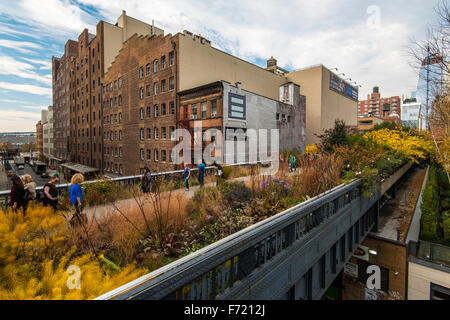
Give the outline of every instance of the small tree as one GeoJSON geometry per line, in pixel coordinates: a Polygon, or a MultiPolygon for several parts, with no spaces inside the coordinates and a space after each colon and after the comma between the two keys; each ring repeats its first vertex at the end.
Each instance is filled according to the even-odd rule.
{"type": "Polygon", "coordinates": [[[321,140],[323,150],[328,151],[332,151],[334,146],[343,146],[349,144],[348,140],[348,136],[354,133],[355,129],[349,126],[346,126],[345,121],[340,119],[336,119],[335,122],[334,128],[329,129],[325,131],[322,135],[317,135],[321,140]]]}

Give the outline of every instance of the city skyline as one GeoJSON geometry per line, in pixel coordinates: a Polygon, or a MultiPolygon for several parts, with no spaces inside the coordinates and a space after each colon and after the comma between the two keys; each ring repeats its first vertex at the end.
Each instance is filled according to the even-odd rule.
{"type": "Polygon", "coordinates": [[[406,6],[380,1],[369,3],[354,2],[338,5],[323,0],[320,4],[264,2],[259,8],[247,2],[241,4],[216,2],[210,5],[203,1],[193,6],[187,1],[158,2],[139,4],[135,1],[108,3],[99,1],[58,1],[54,0],[42,1],[38,8],[30,1],[24,0],[11,4],[1,4],[0,25],[0,110],[2,114],[0,125],[3,131],[32,131],[40,117],[40,110],[52,104],[51,81],[51,56],[62,56],[65,41],[69,38],[74,40],[85,27],[95,34],[95,25],[100,19],[113,23],[123,8],[131,16],[164,29],[166,34],[181,32],[185,29],[201,34],[211,41],[213,46],[264,68],[266,59],[274,55],[280,66],[290,71],[321,63],[330,68],[339,68],[338,72],[360,84],[359,98],[363,99],[371,91],[373,86],[378,86],[387,95],[407,95],[414,90],[418,77],[408,63],[405,47],[411,37],[422,39],[426,25],[432,23],[434,2],[406,6]],[[390,55],[385,55],[382,48],[389,48],[390,55]],[[350,51],[355,59],[347,59],[350,51]]]}

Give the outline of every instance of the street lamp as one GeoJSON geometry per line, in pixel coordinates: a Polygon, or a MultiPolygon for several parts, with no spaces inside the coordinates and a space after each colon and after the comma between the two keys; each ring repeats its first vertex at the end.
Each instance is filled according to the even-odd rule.
{"type": "Polygon", "coordinates": [[[339,73],[338,76],[342,75],[345,76],[345,73],[339,73]]]}
{"type": "Polygon", "coordinates": [[[336,68],[332,68],[329,70],[334,70],[338,71],[338,70],[337,66],[336,68]]]}

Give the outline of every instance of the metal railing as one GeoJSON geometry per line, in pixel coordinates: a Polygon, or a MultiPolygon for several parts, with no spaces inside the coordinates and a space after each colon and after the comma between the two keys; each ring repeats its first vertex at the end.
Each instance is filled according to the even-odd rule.
{"type": "MultiPolygon", "coordinates": [[[[143,174],[127,176],[105,179],[99,179],[86,181],[81,184],[90,184],[95,183],[106,180],[109,181],[127,184],[132,184],[139,183],[143,177],[143,174]]],[[[184,170],[178,170],[162,172],[151,173],[151,177],[167,177],[175,175],[179,175],[183,174],[184,170]]],[[[267,165],[271,163],[270,161],[259,161],[257,162],[248,162],[231,164],[227,164],[221,165],[224,167],[245,166],[250,165],[267,165]]],[[[10,194],[10,190],[2,190],[0,193],[0,203],[3,199],[8,206],[8,198],[10,194]]],[[[59,195],[64,191],[66,191],[70,185],[69,183],[55,185],[59,195]]],[[[44,186],[36,187],[37,197],[42,191],[43,193],[44,186]]],[[[212,171],[217,167],[209,166],[205,168],[206,173],[212,171]]],[[[190,168],[191,172],[195,172],[198,171],[198,168],[190,168]]]]}
{"type": "MultiPolygon", "coordinates": [[[[251,273],[288,249],[297,240],[308,238],[318,226],[338,213],[361,195],[361,180],[357,179],[346,185],[340,185],[315,197],[229,236],[184,257],[101,296],[96,299],[221,299],[234,287],[236,283],[244,281],[251,273]]],[[[366,226],[374,222],[368,220],[366,226]]]]}

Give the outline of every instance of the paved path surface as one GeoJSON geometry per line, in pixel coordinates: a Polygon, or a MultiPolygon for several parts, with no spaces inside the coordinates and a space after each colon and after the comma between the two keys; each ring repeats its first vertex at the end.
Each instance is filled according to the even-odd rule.
{"type": "Polygon", "coordinates": [[[389,200],[380,211],[379,216],[379,227],[378,232],[374,233],[375,235],[392,240],[397,240],[397,230],[401,231],[400,241],[404,241],[407,230],[405,230],[409,224],[414,211],[414,206],[416,203],[420,193],[425,175],[427,169],[416,168],[412,174],[402,183],[396,191],[396,195],[395,198],[389,200]]]}
{"type": "MultiPolygon", "coordinates": [[[[95,215],[96,218],[99,218],[104,215],[116,211],[115,207],[108,204],[98,206],[88,207],[84,209],[84,213],[89,217],[95,215]]],[[[126,209],[128,210],[132,208],[138,209],[135,199],[131,198],[132,199],[124,199],[116,201],[115,205],[121,210],[126,209]]],[[[184,194],[188,200],[189,199],[192,198],[195,193],[200,187],[199,185],[190,187],[189,191],[186,191],[185,188],[177,189],[172,191],[172,198],[178,194],[184,194]]],[[[230,180],[235,182],[240,181],[246,182],[251,180],[251,176],[247,176],[241,177],[230,180]]],[[[215,182],[203,185],[206,186],[215,186],[215,182]]],[[[169,191],[162,194],[169,194],[169,191]]],[[[195,179],[195,177],[192,178],[195,179]]]]}

